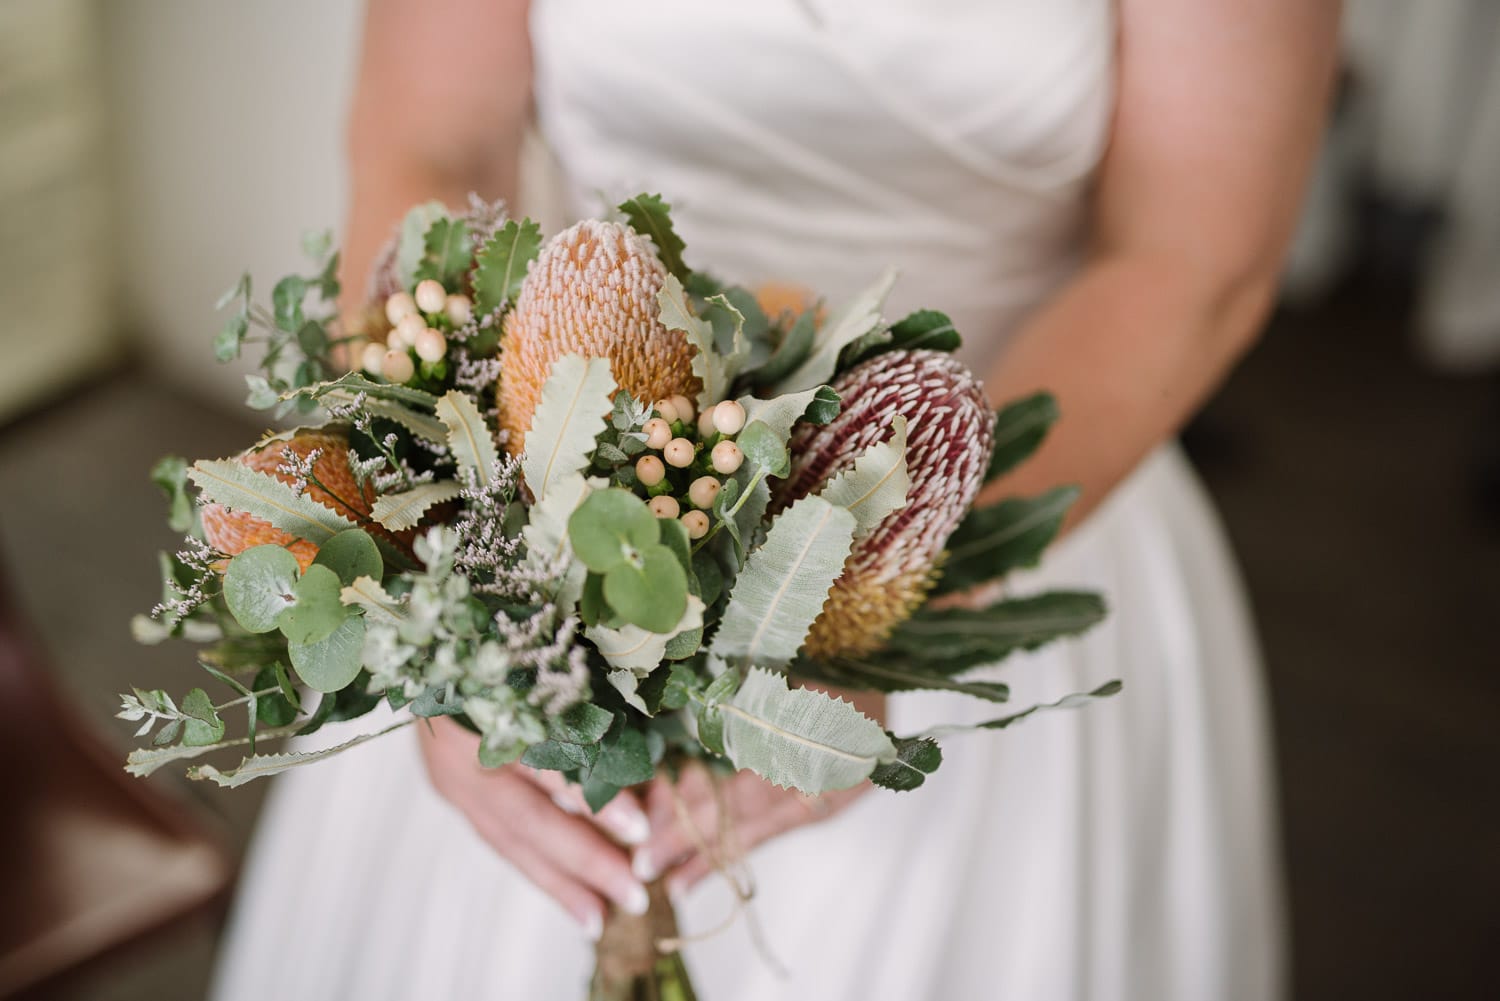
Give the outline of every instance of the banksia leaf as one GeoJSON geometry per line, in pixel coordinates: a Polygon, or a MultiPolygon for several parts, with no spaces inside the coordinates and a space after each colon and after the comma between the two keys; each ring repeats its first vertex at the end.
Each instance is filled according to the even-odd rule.
{"type": "MultiPolygon", "coordinates": [[[[288,438],[274,438],[241,454],[235,461],[246,467],[272,476],[289,485],[296,485],[296,476],[281,468],[288,463],[283,453],[288,449],[304,462],[315,450],[320,454],[310,468],[317,483],[307,482],[303,496],[349,520],[370,515],[374,497],[373,489],[367,484],[361,490],[349,465],[349,444],[346,434],[323,429],[297,431],[288,438]]],[[[258,545],[271,544],[286,547],[297,559],[304,573],[312,563],[319,550],[318,544],[275,527],[268,521],[242,510],[232,510],[219,503],[210,503],[202,509],[202,520],[206,541],[216,550],[231,556],[258,545]]]]}
{"type": "Polygon", "coordinates": [[[668,272],[645,239],[623,224],[587,220],[553,237],[534,261],[504,325],[498,403],[501,428],[508,432],[507,447],[512,454],[520,454],[553,362],[565,353],[609,359],[616,384],[638,400],[653,401],[676,394],[695,397],[702,385],[691,369],[694,350],[683,332],[669,330],[661,323],[657,298],[668,272]]]}
{"type": "Polygon", "coordinates": [[[906,467],[911,480],[906,503],[857,541],[804,645],[804,654],[815,659],[864,654],[879,648],[895,626],[909,617],[925,598],[947,539],[967,513],[982,483],[992,448],[993,416],[980,385],[968,369],[946,352],[905,350],[886,352],[846,372],[832,386],[842,397],[841,413],[826,426],[799,425],[791,441],[792,471],[777,487],[775,507],[784,507],[799,497],[818,492],[870,448],[894,436],[893,418],[899,414],[907,420],[906,467]]]}

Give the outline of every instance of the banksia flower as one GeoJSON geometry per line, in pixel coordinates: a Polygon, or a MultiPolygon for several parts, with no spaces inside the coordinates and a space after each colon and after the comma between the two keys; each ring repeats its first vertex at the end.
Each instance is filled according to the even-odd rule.
{"type": "Polygon", "coordinates": [[[498,402],[500,428],[508,432],[507,446],[512,454],[519,454],[553,361],[567,353],[609,358],[615,383],[638,400],[652,401],[678,394],[694,396],[702,386],[690,367],[695,350],[682,332],[667,330],[660,321],[657,299],[667,272],[647,241],[623,224],[586,220],[552,238],[532,264],[503,329],[498,402]]]}
{"type": "MultiPolygon", "coordinates": [[[[346,435],[326,430],[297,432],[290,440],[277,439],[248,450],[237,458],[241,464],[276,477],[285,483],[296,485],[298,478],[284,467],[290,465],[284,452],[289,449],[304,463],[315,450],[318,454],[311,466],[312,475],[319,483],[306,482],[304,495],[352,520],[369,515],[374,498],[374,489],[367,483],[362,491],[349,466],[349,445],[346,435]]],[[[304,539],[299,539],[244,511],[234,511],[212,502],[202,509],[202,519],[206,540],[215,550],[231,556],[258,545],[272,544],[285,546],[297,559],[304,572],[318,554],[318,545],[304,539]]]]}
{"type": "Polygon", "coordinates": [[[907,465],[911,483],[906,504],[857,541],[805,643],[804,652],[813,658],[859,655],[879,648],[891,631],[920,605],[935,578],[934,572],[947,540],[967,512],[983,482],[992,447],[993,415],[978,381],[967,368],[946,352],[891,350],[848,371],[833,384],[843,399],[840,414],[827,426],[801,425],[791,440],[792,464],[789,476],[776,487],[777,507],[817,491],[868,448],[893,436],[892,418],[899,413],[908,419],[907,465]]]}

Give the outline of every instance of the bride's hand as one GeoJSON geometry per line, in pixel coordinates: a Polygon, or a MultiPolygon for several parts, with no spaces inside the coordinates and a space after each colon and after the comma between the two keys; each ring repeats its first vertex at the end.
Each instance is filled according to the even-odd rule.
{"type": "Polygon", "coordinates": [[[662,776],[651,783],[645,796],[652,835],[633,855],[634,874],[648,882],[665,873],[670,891],[682,893],[723,865],[732,864],[757,845],[789,830],[830,818],[872,787],[867,781],[856,788],[814,796],[780,788],[748,771],[714,778],[705,766],[695,762],[685,768],[676,783],[662,776]]]}
{"type": "Polygon", "coordinates": [[[477,758],[478,737],[450,720],[439,718],[418,727],[423,755],[431,781],[438,792],[462,813],[483,839],[565,909],[596,939],[602,926],[606,898],[628,913],[644,913],[648,903],[646,889],[633,873],[624,845],[639,845],[647,840],[650,828],[638,798],[623,791],[597,815],[591,816],[577,787],[568,785],[558,773],[537,771],[518,764],[492,769],[481,768],[477,758]]]}

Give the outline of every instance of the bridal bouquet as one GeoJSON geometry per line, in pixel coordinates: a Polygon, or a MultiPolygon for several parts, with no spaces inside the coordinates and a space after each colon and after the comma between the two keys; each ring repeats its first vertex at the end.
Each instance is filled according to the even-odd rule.
{"type": "MultiPolygon", "coordinates": [[[[538,227],[476,200],[464,214],[430,203],[411,210],[372,279],[373,297],[357,331],[334,320],[336,255],[315,244],[316,272],[276,283],[269,310],[253,303],[248,275],[220,303],[231,310],[214,348],[227,361],[253,340],[266,348],[260,373],[249,377],[249,406],[305,422],[227,459],[164,459],[155,470],[186,548],[162,559],[165,598],[134,630],[147,643],[176,636],[199,644],[200,665],[229,695],[133,690],[119,714],[155,737],[127,762],[132,774],[238,747],[242,761],[192,764],[189,776],[231,787],[327,756],[423,717],[450,716],[479,735],[480,762],[562,771],[596,811],[618,793],[697,758],[812,794],[864,783],[910,791],[941,764],[937,733],[893,734],[843,700],[790,681],[886,692],[939,688],[1002,704],[1008,686],[970,671],[1093,625],[1105,612],[1097,595],[1064,591],[993,602],[928,602],[935,596],[969,591],[1038,560],[1075,495],[1068,487],[976,509],[976,494],[1034,450],[1056,413],[1045,393],[993,413],[975,377],[951,355],[960,339],[944,314],[922,310],[892,324],[881,316],[892,273],[836,311],[805,303],[779,311],[686,265],[665,202],[644,194],[621,205],[616,219],[584,221],[544,242],[538,227]],[[257,743],[371,713],[382,702],[396,710],[396,723],[325,750],[262,753],[257,743]],[[245,713],[244,735],[229,736],[229,710],[245,713]]],[[[656,886],[647,918],[609,917],[592,997],[692,997],[680,958],[658,947],[676,936],[669,903],[656,886]]],[[[1044,706],[1034,706],[978,725],[1001,729],[1044,706]]],[[[1049,705],[1071,706],[1118,689],[1115,683],[1049,705]]]]}

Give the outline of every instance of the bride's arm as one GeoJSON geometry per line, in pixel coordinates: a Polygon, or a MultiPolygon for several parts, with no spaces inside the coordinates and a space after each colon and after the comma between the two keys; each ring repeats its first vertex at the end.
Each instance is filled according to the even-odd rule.
{"type": "Polygon", "coordinates": [[[1338,2],[1324,0],[1121,0],[1117,106],[1095,196],[1089,262],[1072,282],[1029,320],[986,381],[993,400],[1005,401],[1045,387],[1058,397],[1062,418],[1039,455],[994,487],[994,495],[1032,493],[1066,482],[1083,487],[1070,519],[1075,522],[1096,506],[1151,450],[1179,429],[1255,339],[1268,311],[1324,118],[1335,63],[1338,2]]]}

